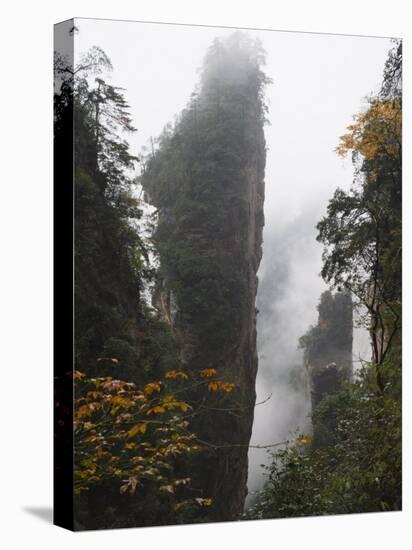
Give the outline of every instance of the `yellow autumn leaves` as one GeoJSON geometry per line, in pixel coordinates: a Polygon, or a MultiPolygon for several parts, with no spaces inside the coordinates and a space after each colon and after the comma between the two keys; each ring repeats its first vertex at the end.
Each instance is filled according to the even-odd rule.
{"type": "Polygon", "coordinates": [[[209,391],[216,391],[221,390],[227,393],[231,393],[235,386],[233,383],[227,383],[220,381],[212,381],[208,383],[208,387],[209,391]]]}
{"type": "Polygon", "coordinates": [[[300,435],[296,440],[297,443],[300,444],[307,445],[311,444],[313,440],[313,436],[311,435],[300,435]]]}
{"type": "MultiPolygon", "coordinates": [[[[140,487],[148,483],[157,485],[159,493],[178,499],[187,493],[182,489],[191,482],[189,477],[176,479],[175,468],[176,456],[188,456],[203,450],[204,446],[189,429],[189,419],[199,414],[196,403],[188,403],[178,397],[183,393],[190,396],[190,389],[203,387],[209,392],[231,393],[236,384],[219,379],[217,369],[207,368],[197,372],[186,372],[182,370],[171,370],[163,374],[163,378],[146,383],[141,390],[133,383],[108,377],[89,378],[79,371],[74,373],[76,392],[74,422],[75,444],[75,493],[81,493],[106,480],[120,480],[120,494],[134,495],[140,487]]],[[[207,498],[184,500],[183,505],[210,506],[211,500],[207,498]]],[[[173,506],[179,507],[180,502],[173,500],[173,506]]]]}
{"type": "Polygon", "coordinates": [[[370,161],[384,155],[393,157],[400,156],[401,151],[402,117],[401,104],[399,99],[380,99],[371,101],[367,110],[363,113],[354,116],[354,123],[347,128],[348,132],[340,138],[340,143],[336,149],[337,154],[344,157],[351,151],[360,153],[365,159],[370,161]]]}
{"type": "Polygon", "coordinates": [[[150,396],[152,393],[156,392],[160,392],[161,388],[161,382],[151,382],[153,383],[146,384],[144,388],[144,392],[146,396],[150,396]]]}
{"type": "Polygon", "coordinates": [[[135,436],[137,434],[143,434],[145,433],[147,428],[147,424],[145,423],[141,423],[134,425],[127,433],[127,437],[131,438],[135,436]]]}
{"type": "Polygon", "coordinates": [[[172,370],[174,371],[169,371],[165,373],[165,378],[170,379],[178,379],[185,380],[189,378],[188,374],[182,371],[178,371],[172,370]]]}
{"type": "MultiPolygon", "coordinates": [[[[235,388],[235,384],[221,381],[219,380],[214,380],[209,382],[208,382],[207,386],[210,391],[214,392],[220,390],[229,393],[235,388]]],[[[165,378],[172,379],[187,379],[190,377],[187,373],[180,371],[170,371],[165,374],[165,378]]],[[[201,378],[211,378],[217,376],[217,370],[213,368],[205,368],[199,372],[201,378]]]]}
{"type": "Polygon", "coordinates": [[[207,368],[200,371],[200,376],[203,378],[209,378],[216,375],[217,373],[216,369],[212,368],[207,368]]]}

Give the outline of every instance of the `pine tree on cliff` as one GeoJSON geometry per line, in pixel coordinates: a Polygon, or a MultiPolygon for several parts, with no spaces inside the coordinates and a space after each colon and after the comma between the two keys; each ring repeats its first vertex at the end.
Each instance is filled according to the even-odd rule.
{"type": "MultiPolygon", "coordinates": [[[[263,130],[266,112],[263,95],[267,79],[261,68],[265,58],[260,45],[245,34],[237,32],[225,39],[214,41],[205,58],[199,88],[174,126],[168,126],[158,141],[158,149],[146,160],[142,183],[149,200],[158,210],[158,222],[154,237],[161,258],[156,305],[162,304],[165,318],[171,323],[184,362],[191,370],[218,369],[224,378],[236,383],[236,389],[203,413],[196,421],[196,431],[210,451],[193,465],[195,483],[199,494],[214,498],[211,518],[223,520],[238,518],[242,510],[246,491],[248,443],[250,439],[255,399],[254,387],[257,367],[255,318],[256,274],[261,257],[264,189],[265,143],[263,130]]],[[[203,393],[193,390],[189,397],[197,406],[203,402],[203,393]]]]}

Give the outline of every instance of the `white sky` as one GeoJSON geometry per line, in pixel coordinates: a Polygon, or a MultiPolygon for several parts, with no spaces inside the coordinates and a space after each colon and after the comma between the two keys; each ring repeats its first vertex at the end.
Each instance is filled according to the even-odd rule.
{"type": "MultiPolygon", "coordinates": [[[[271,319],[258,319],[258,346],[260,357],[257,386],[258,400],[264,399],[273,390],[274,397],[266,408],[257,408],[252,439],[253,443],[266,444],[284,436],[285,424],[293,431],[296,427],[296,404],[275,376],[274,388],[268,388],[267,381],[277,368],[280,373],[286,364],[276,364],[276,350],[283,349],[285,342],[290,341],[290,356],[296,353],[297,340],[317,318],[316,306],[321,292],[326,288],[319,276],[322,246],[315,241],[315,224],[325,212],[327,202],[337,187],[350,188],[353,175],[351,161],[339,159],[334,151],[339,139],[352,120],[352,116],[365,106],[364,97],[379,89],[384,63],[391,44],[389,39],[270,31],[249,31],[252,36],[259,37],[267,53],[266,73],[274,81],[267,89],[270,125],[265,128],[267,147],[265,218],[263,258],[258,277],[270,276],[270,267],[276,259],[276,236],[282,233],[291,239],[289,260],[292,266],[287,287],[281,300],[274,305],[273,318],[281,316],[284,329],[281,342],[274,338],[270,346],[262,341],[271,319]]],[[[131,152],[138,155],[141,147],[160,134],[165,124],[173,119],[186,105],[197,83],[204,54],[214,38],[230,34],[234,30],[228,29],[81,19],[76,19],[79,30],[75,40],[75,58],[93,45],[102,46],[115,68],[109,79],[111,83],[125,88],[134,124],[139,131],[130,138],[131,152]]],[[[251,489],[260,486],[258,466],[265,459],[261,452],[251,452],[251,489]]],[[[355,334],[355,352],[365,357],[368,344],[364,334],[355,334]]]]}
{"type": "MultiPolygon", "coordinates": [[[[364,104],[363,98],[379,87],[384,62],[390,43],[389,39],[270,31],[249,31],[251,35],[259,37],[267,53],[266,73],[274,80],[267,90],[271,125],[265,130],[268,149],[266,177],[266,199],[265,208],[267,225],[286,223],[315,204],[324,203],[337,186],[349,187],[352,177],[351,163],[342,161],[334,152],[339,136],[343,134],[352,117],[364,104]]],[[[79,29],[75,41],[75,58],[95,44],[102,47],[111,60],[115,69],[108,79],[111,83],[125,88],[134,124],[139,131],[129,138],[132,154],[138,154],[142,145],[147,145],[151,136],[157,137],[167,122],[172,120],[185,106],[197,82],[203,57],[214,37],[227,35],[234,31],[228,29],[86,19],[76,19],[76,25],[79,29]]]]}

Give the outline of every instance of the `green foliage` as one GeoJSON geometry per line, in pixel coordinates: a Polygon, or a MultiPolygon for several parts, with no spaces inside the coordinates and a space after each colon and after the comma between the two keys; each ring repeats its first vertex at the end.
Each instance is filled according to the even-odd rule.
{"type": "Polygon", "coordinates": [[[204,451],[208,444],[199,440],[189,426],[197,415],[201,414],[208,401],[216,405],[216,394],[231,393],[235,388],[234,384],[222,380],[215,369],[207,369],[196,373],[174,370],[166,372],[162,378],[148,383],[141,388],[130,382],[110,377],[91,378],[78,371],[74,372],[76,397],[74,404],[74,427],[75,445],[74,468],[74,490],[78,498],[78,521],[90,528],[111,526],[116,527],[181,523],[193,520],[201,520],[205,513],[202,508],[212,506],[212,499],[191,487],[191,476],[186,458],[204,451]],[[191,387],[204,388],[209,397],[200,404],[189,404],[184,396],[190,395],[191,387]],[[96,503],[97,510],[86,505],[87,500],[96,503]],[[113,517],[113,508],[118,510],[117,516],[113,517]]]}
{"type": "Polygon", "coordinates": [[[168,327],[150,312],[142,297],[143,290],[153,277],[153,271],[149,263],[150,243],[144,241],[136,224],[142,213],[135,192],[130,170],[137,158],[129,153],[127,142],[122,138],[123,132],[134,132],[128,112],[128,106],[120,89],[106,84],[100,74],[112,66],[104,52],[97,48],[86,54],[75,71],[73,93],[76,131],[75,152],[75,248],[76,368],[90,375],[113,375],[113,369],[120,378],[141,383],[177,364],[176,348],[168,327]],[[91,74],[99,74],[93,88],[89,82],[91,74]],[[106,360],[107,357],[115,359],[115,363],[106,360]]]}
{"type": "Polygon", "coordinates": [[[247,223],[250,205],[240,198],[248,185],[247,168],[251,161],[256,163],[258,181],[263,179],[265,157],[262,127],[266,110],[263,99],[263,89],[268,80],[260,68],[265,58],[260,45],[242,33],[236,33],[225,40],[215,40],[205,58],[199,93],[195,93],[174,126],[167,126],[158,141],[158,149],[144,160],[144,171],[141,181],[151,203],[158,207],[158,224],[153,237],[158,250],[161,264],[159,276],[165,288],[173,291],[181,321],[190,325],[198,344],[199,356],[195,361],[199,369],[213,363],[213,350],[219,350],[235,341],[241,325],[241,305],[247,297],[248,291],[245,275],[247,268],[240,255],[232,245],[235,232],[239,243],[247,241],[247,223]]]}
{"type": "MultiPolygon", "coordinates": [[[[310,328],[308,332],[300,338],[300,345],[304,350],[304,365],[308,375],[311,391],[311,403],[313,411],[328,395],[335,393],[339,389],[343,382],[351,380],[353,371],[352,364],[353,316],[353,306],[351,297],[348,292],[338,292],[333,295],[330,291],[325,291],[322,295],[318,306],[319,316],[317,325],[310,328]]],[[[314,416],[312,420],[314,437],[314,443],[318,446],[327,444],[330,435],[329,431],[325,431],[314,416]]]]}
{"type": "MultiPolygon", "coordinates": [[[[100,48],[91,48],[72,71],[64,58],[56,57],[55,67],[61,81],[55,95],[56,145],[57,150],[70,146],[63,139],[75,121],[75,236],[75,363],[77,371],[85,374],[75,380],[77,417],[80,410],[86,411],[86,418],[76,417],[75,445],[76,457],[76,500],[77,520],[83,528],[100,528],[138,524],[137,514],[142,514],[142,505],[130,499],[125,506],[125,495],[119,495],[118,479],[129,479],[128,493],[133,486],[139,464],[132,465],[137,471],[132,472],[129,456],[128,471],[119,466],[125,457],[120,446],[122,424],[109,405],[117,400],[120,408],[127,402],[136,413],[139,402],[135,384],[143,385],[180,366],[175,342],[169,328],[143,299],[143,293],[154,274],[149,262],[152,245],[143,238],[138,224],[142,214],[132,177],[132,167],[138,159],[129,152],[123,133],[134,131],[122,90],[107,84],[102,77],[104,72],[111,69],[110,61],[100,48]],[[77,494],[86,488],[86,494],[77,494]],[[91,76],[97,77],[93,84],[91,76]]],[[[147,522],[171,522],[170,498],[152,484],[145,489],[147,522]]],[[[129,454],[133,452],[130,440],[125,442],[129,454]]]]}
{"type": "Polygon", "coordinates": [[[325,398],[314,412],[314,420],[319,430],[327,434],[328,445],[319,447],[313,444],[289,446],[273,455],[273,462],[267,469],[268,479],[264,488],[257,496],[256,503],[246,512],[245,519],[272,518],[400,510],[402,489],[401,472],[401,422],[399,358],[394,357],[384,365],[388,384],[384,396],[378,392],[372,374],[374,365],[366,366],[355,383],[346,385],[338,392],[325,398]]]}
{"type": "Polygon", "coordinates": [[[328,206],[327,215],[318,224],[318,240],[324,244],[322,277],[334,286],[343,286],[351,292],[358,303],[366,309],[369,317],[374,361],[379,364],[383,362],[395,338],[399,338],[401,311],[401,261],[402,235],[401,230],[402,160],[402,121],[400,81],[401,76],[402,49],[400,42],[390,53],[385,68],[383,85],[380,93],[369,99],[368,110],[354,117],[355,123],[348,128],[348,133],[342,137],[337,151],[341,156],[351,152],[358,174],[350,193],[337,189],[328,206]]]}
{"type": "Polygon", "coordinates": [[[321,296],[318,307],[319,317],[317,325],[309,329],[307,333],[300,338],[299,343],[300,347],[305,349],[305,362],[313,366],[318,366],[325,367],[328,363],[335,362],[347,370],[350,376],[351,364],[353,322],[352,301],[350,294],[346,292],[338,292],[333,295],[330,291],[325,291],[321,296]]]}

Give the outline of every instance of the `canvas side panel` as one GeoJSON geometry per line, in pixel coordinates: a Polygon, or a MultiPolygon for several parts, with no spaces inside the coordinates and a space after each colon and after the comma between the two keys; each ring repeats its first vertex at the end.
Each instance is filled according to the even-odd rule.
{"type": "Polygon", "coordinates": [[[54,30],[54,395],[54,524],[72,530],[74,514],[73,505],[73,401],[74,337],[74,222],[73,141],[74,137],[73,102],[74,32],[74,20],[69,20],[55,25],[54,30]]]}

